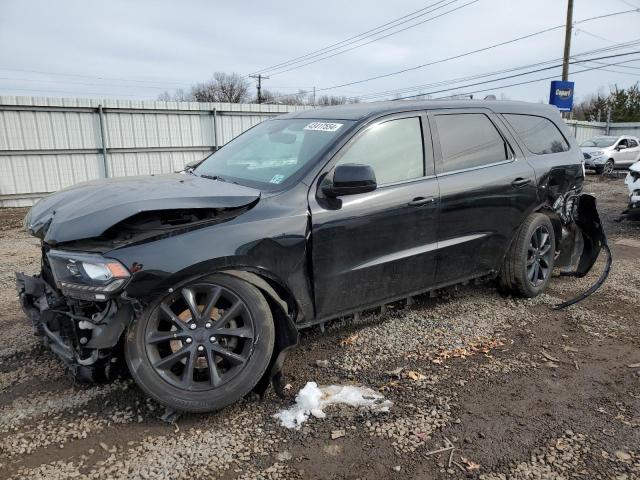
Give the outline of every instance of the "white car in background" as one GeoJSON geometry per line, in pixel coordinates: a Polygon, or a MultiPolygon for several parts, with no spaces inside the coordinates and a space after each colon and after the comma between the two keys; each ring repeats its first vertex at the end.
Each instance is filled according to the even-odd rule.
{"type": "Polygon", "coordinates": [[[622,136],[598,136],[585,141],[580,146],[584,156],[585,168],[594,170],[598,173],[603,173],[607,174],[612,173],[615,168],[627,168],[640,159],[640,140],[633,136],[624,135],[622,136]]]}

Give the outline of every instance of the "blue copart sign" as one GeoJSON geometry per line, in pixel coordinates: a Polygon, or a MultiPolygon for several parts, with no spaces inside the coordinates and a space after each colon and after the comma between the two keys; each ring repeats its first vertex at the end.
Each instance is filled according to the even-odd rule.
{"type": "Polygon", "coordinates": [[[549,103],[554,105],[561,111],[571,111],[573,106],[574,88],[574,82],[564,81],[551,81],[549,103]]]}

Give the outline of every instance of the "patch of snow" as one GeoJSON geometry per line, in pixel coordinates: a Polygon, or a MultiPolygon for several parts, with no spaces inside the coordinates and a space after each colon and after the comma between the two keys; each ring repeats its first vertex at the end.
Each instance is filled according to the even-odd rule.
{"type": "Polygon", "coordinates": [[[370,388],[346,385],[345,386],[333,385],[318,387],[317,382],[308,382],[298,393],[296,397],[296,404],[275,414],[274,417],[279,419],[282,426],[297,429],[312,416],[319,418],[325,418],[324,409],[330,405],[340,403],[356,407],[363,407],[378,411],[386,412],[392,406],[392,402],[370,388]]]}

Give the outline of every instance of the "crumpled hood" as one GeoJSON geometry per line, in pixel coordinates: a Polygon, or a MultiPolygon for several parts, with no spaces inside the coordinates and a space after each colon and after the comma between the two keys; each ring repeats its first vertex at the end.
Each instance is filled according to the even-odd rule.
{"type": "Polygon", "coordinates": [[[260,196],[260,191],[252,188],[226,182],[202,178],[191,174],[167,174],[117,178],[83,183],[61,190],[42,199],[33,206],[25,221],[27,228],[31,234],[41,238],[51,245],[76,240],[98,237],[113,225],[141,212],[164,210],[208,208],[233,208],[245,206],[257,200],[260,196]]]}

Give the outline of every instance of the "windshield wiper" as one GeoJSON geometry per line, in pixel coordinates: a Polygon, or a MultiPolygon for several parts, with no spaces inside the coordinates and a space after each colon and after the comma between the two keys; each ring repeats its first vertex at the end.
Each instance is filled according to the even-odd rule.
{"type": "Polygon", "coordinates": [[[227,179],[219,175],[211,175],[203,174],[199,177],[203,178],[220,181],[229,183],[238,184],[237,182],[227,179]]]}

